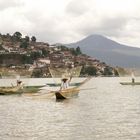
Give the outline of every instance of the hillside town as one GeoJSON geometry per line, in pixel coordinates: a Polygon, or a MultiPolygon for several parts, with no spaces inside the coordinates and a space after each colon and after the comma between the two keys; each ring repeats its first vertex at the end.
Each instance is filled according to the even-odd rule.
{"type": "Polygon", "coordinates": [[[36,77],[49,77],[50,75],[48,68],[50,67],[57,68],[64,68],[68,67],[69,68],[78,66],[82,66],[81,76],[85,76],[89,75],[96,76],[118,76],[117,70],[114,68],[108,65],[104,62],[100,62],[100,60],[82,53],[80,49],[80,46],[76,46],[76,49],[72,48],[67,48],[66,46],[59,44],[51,45],[48,43],[41,42],[37,42],[37,40],[35,36],[30,37],[26,35],[23,39],[21,32],[16,32],[12,35],[8,34],[4,35],[0,34],[0,67],[5,67],[11,69],[21,68],[25,68],[34,69],[33,76],[36,77]]]}

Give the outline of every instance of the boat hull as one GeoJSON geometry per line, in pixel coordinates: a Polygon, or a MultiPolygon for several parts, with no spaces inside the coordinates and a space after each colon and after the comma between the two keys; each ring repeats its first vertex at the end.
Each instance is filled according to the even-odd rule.
{"type": "MultiPolygon", "coordinates": [[[[61,83],[56,84],[52,83],[49,84],[49,83],[46,84],[51,87],[61,86],[61,83]]],[[[79,83],[71,83],[70,86],[80,86],[81,84],[81,82],[77,82],[79,83]]]]}
{"type": "Polygon", "coordinates": [[[16,86],[14,87],[0,87],[0,95],[9,95],[14,94],[29,93],[36,93],[41,90],[39,89],[44,86],[30,86],[20,87],[16,86]]]}
{"type": "Polygon", "coordinates": [[[27,86],[23,87],[23,93],[36,93],[40,91],[42,89],[39,89],[45,86],[43,85],[41,86],[27,86]]]}
{"type": "Polygon", "coordinates": [[[129,82],[120,82],[121,85],[140,85],[140,82],[133,82],[135,83],[129,82]]]}
{"type": "Polygon", "coordinates": [[[21,88],[17,87],[9,87],[7,88],[0,88],[0,95],[5,95],[18,94],[22,93],[22,92],[21,88]]]}
{"type": "Polygon", "coordinates": [[[78,96],[79,90],[78,88],[70,88],[68,89],[63,90],[59,91],[56,91],[55,93],[56,99],[60,99],[58,100],[63,99],[61,100],[66,99],[67,99],[71,98],[75,96],[78,96]]]}

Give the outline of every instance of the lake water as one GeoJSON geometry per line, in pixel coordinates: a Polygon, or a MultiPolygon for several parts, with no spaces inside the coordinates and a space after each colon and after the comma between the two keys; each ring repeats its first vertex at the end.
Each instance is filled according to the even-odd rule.
{"type": "MultiPolygon", "coordinates": [[[[27,97],[22,95],[18,95],[0,96],[0,140],[140,140],[140,86],[123,86],[119,84],[120,81],[124,81],[131,80],[128,78],[94,78],[81,87],[82,89],[87,88],[95,88],[91,90],[81,90],[78,97],[63,101],[57,102],[54,97],[47,98],[41,99],[35,98],[35,99],[27,97]]],[[[32,80],[36,83],[38,80],[32,80]]],[[[44,80],[39,79],[39,81],[43,81],[44,80]]]]}

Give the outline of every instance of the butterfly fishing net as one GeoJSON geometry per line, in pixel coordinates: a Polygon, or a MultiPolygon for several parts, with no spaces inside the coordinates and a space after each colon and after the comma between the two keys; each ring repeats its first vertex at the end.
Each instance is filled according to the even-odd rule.
{"type": "Polygon", "coordinates": [[[67,77],[67,78],[72,76],[73,77],[79,77],[82,67],[83,66],[77,66],[79,67],[69,68],[49,68],[49,70],[51,74],[52,77],[54,78],[58,78],[67,77]]]}

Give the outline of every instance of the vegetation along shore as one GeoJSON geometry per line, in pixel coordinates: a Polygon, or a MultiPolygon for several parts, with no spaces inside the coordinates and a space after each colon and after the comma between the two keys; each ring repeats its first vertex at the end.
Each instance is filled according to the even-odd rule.
{"type": "Polygon", "coordinates": [[[79,66],[82,66],[81,75],[82,76],[88,76],[86,75],[95,76],[117,76],[119,75],[116,68],[112,67],[101,61],[95,58],[82,53],[80,46],[76,46],[76,48],[69,48],[63,45],[59,44],[55,44],[51,45],[47,42],[37,42],[37,40],[35,36],[23,36],[20,32],[16,32],[12,35],[8,34],[4,35],[5,34],[0,34],[0,66],[1,68],[0,75],[7,75],[9,70],[20,71],[22,70],[20,69],[27,69],[27,71],[33,69],[32,76],[33,77],[49,77],[51,76],[49,72],[49,67],[58,68],[67,68],[79,66]]]}

